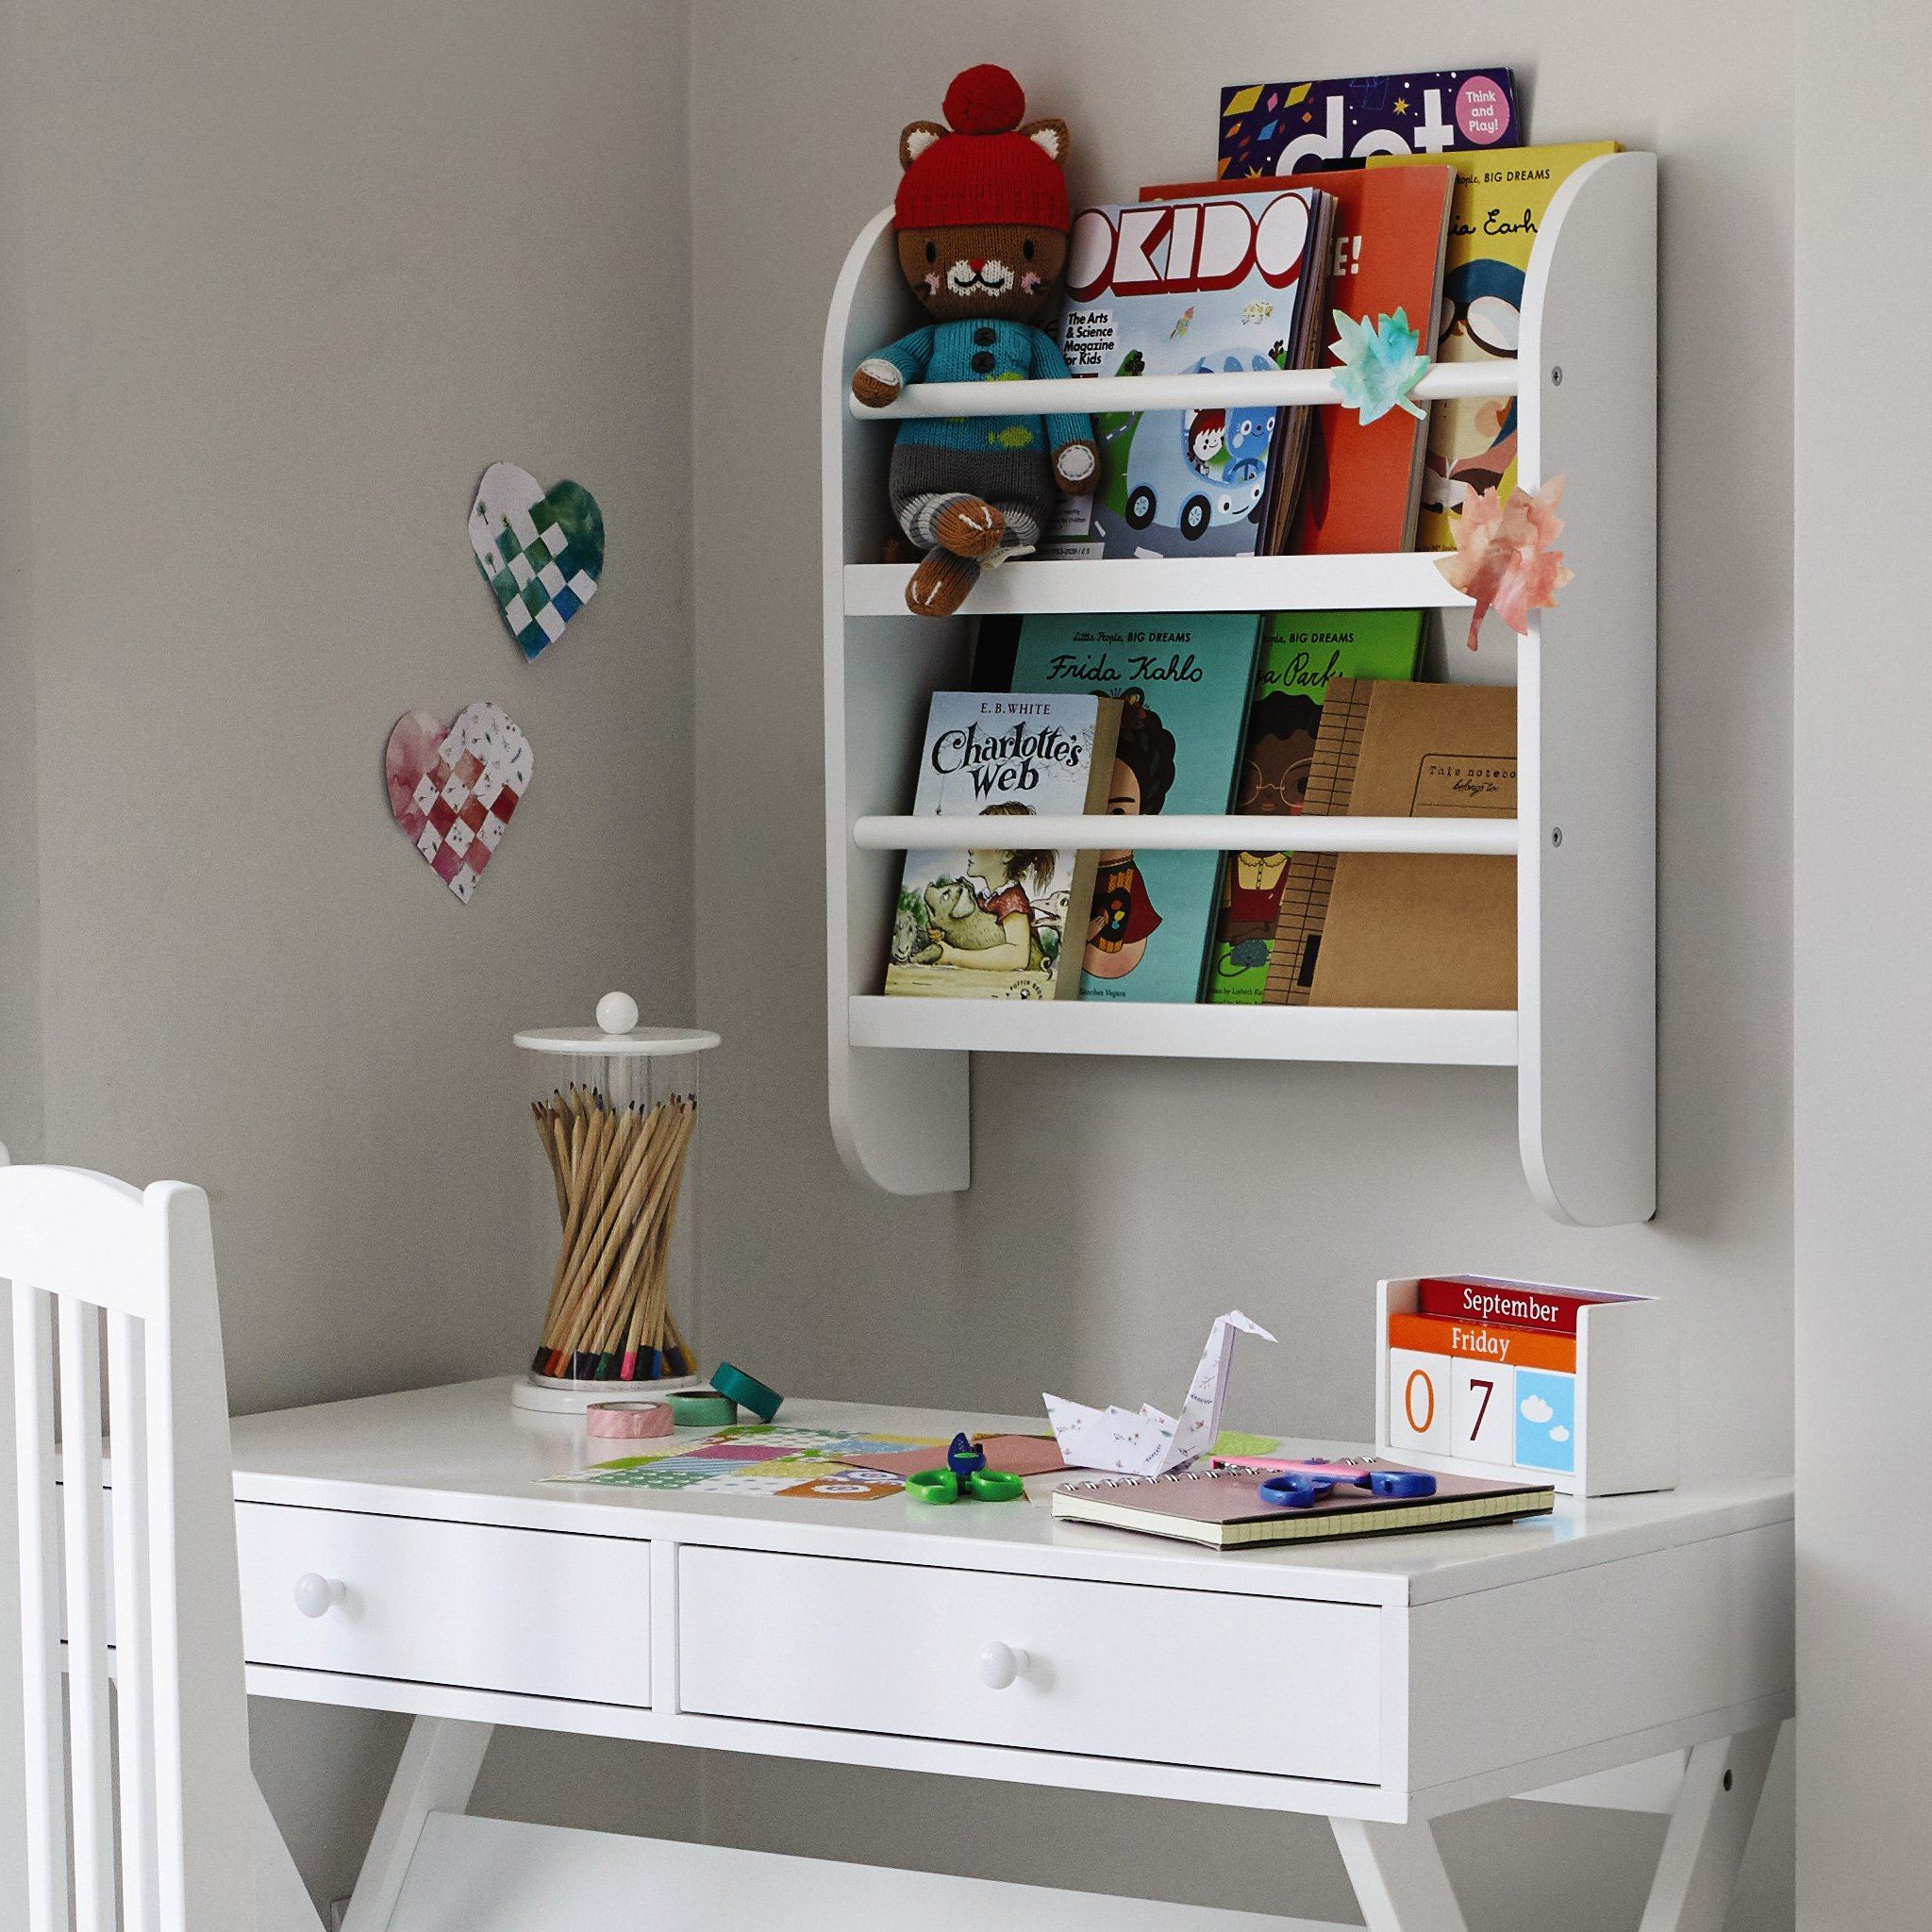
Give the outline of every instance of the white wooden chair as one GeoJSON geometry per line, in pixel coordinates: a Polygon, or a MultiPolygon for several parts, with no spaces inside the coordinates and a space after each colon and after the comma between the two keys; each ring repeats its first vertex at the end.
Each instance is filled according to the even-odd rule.
{"type": "Polygon", "coordinates": [[[225,1391],[208,1199],[199,1188],[170,1181],[141,1191],[107,1175],[64,1168],[0,1165],[0,1278],[12,1282],[29,1932],[294,1932],[319,1924],[250,1772],[225,1391]],[[111,1497],[103,1491],[101,1367],[105,1334],[111,1497]]]}

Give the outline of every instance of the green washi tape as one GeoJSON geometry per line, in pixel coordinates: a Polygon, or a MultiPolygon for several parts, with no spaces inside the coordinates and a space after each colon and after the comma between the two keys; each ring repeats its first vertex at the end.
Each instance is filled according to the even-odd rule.
{"type": "Polygon", "coordinates": [[[720,1361],[711,1379],[712,1388],[769,1424],[774,1420],[782,1404],[782,1395],[730,1363],[720,1361]]]}
{"type": "Polygon", "coordinates": [[[723,1393],[695,1391],[689,1393],[674,1393],[665,1398],[669,1402],[675,1425],[680,1427],[708,1427],[730,1424],[737,1420],[737,1405],[723,1393]]]}

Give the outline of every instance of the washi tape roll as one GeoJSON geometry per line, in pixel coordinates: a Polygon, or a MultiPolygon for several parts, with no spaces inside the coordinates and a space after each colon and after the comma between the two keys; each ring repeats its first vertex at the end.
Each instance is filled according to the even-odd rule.
{"type": "Polygon", "coordinates": [[[588,1405],[584,1416],[587,1436],[611,1440],[638,1440],[670,1435],[675,1424],[672,1407],[663,1401],[600,1401],[588,1405]]]}
{"type": "Polygon", "coordinates": [[[713,1388],[743,1407],[757,1414],[767,1424],[773,1422],[781,1406],[783,1399],[779,1393],[730,1363],[721,1361],[711,1378],[713,1388]]]}
{"type": "Polygon", "coordinates": [[[675,1424],[679,1427],[710,1427],[729,1424],[737,1421],[737,1405],[726,1396],[713,1392],[692,1392],[685,1394],[672,1394],[667,1400],[675,1424]]]}

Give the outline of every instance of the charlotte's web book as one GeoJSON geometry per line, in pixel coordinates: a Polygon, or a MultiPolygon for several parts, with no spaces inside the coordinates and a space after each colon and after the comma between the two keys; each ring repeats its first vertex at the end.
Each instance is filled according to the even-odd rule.
{"type": "MultiPolygon", "coordinates": [[[[1457,174],[1434,358],[1444,363],[1516,358],[1521,307],[1531,250],[1557,190],[1571,174],[1592,158],[1619,151],[1619,142],[1606,141],[1425,158],[1438,166],[1446,158],[1457,174]]],[[[1470,496],[1494,487],[1506,502],[1515,483],[1518,409],[1514,399],[1484,398],[1437,402],[1432,408],[1416,548],[1437,551],[1455,547],[1454,521],[1470,496]]],[[[1420,158],[1375,156],[1367,163],[1371,169],[1406,167],[1420,158]]]]}
{"type": "Polygon", "coordinates": [[[1070,904],[1084,912],[1092,896],[1096,856],[1042,847],[1026,834],[1028,817],[1098,814],[1112,773],[1121,706],[1103,696],[1065,690],[1046,696],[955,691],[934,693],[921,756],[914,811],[960,817],[959,844],[948,850],[908,852],[894,912],[885,986],[888,994],[974,998],[1074,997],[1081,973],[1079,938],[1067,935],[1070,904]]]}
{"type": "MultiPolygon", "coordinates": [[[[1421,610],[1279,612],[1265,618],[1234,804],[1236,813],[1284,816],[1301,813],[1328,682],[1334,678],[1408,680],[1415,676],[1422,646],[1421,610]]],[[[1263,1005],[1268,971],[1291,872],[1290,853],[1242,851],[1225,856],[1208,975],[1206,999],[1212,1004],[1263,1005]]]]}
{"type": "MultiPolygon", "coordinates": [[[[1323,358],[1331,358],[1338,310],[1359,324],[1400,315],[1424,346],[1429,342],[1441,289],[1454,170],[1441,163],[1432,168],[1339,171],[1278,181],[1232,179],[1216,184],[1156,186],[1141,191],[1145,200],[1222,194],[1267,195],[1286,187],[1320,185],[1337,200],[1332,260],[1322,335],[1323,358]]],[[[1264,531],[1263,554],[1375,553],[1407,550],[1413,544],[1423,468],[1428,442],[1428,415],[1393,408],[1366,425],[1353,408],[1331,407],[1315,409],[1305,475],[1296,499],[1277,506],[1293,513],[1264,531]]]]}
{"type": "Polygon", "coordinates": [[[1522,142],[1512,70],[1495,68],[1362,76],[1335,80],[1256,83],[1223,90],[1217,176],[1223,179],[1346,169],[1375,154],[1439,156],[1448,151],[1499,148],[1522,142]]]}
{"type": "Polygon", "coordinates": [[[1212,852],[1136,852],[1130,823],[1134,815],[1225,813],[1254,668],[1259,620],[1253,612],[1027,617],[1014,641],[1008,629],[983,639],[982,680],[991,682],[1003,667],[996,659],[1010,646],[1013,661],[1004,681],[1016,692],[1100,692],[1122,701],[1118,739],[1100,811],[1123,816],[1122,842],[1102,852],[1091,895],[1074,916],[1074,938],[1084,939],[1081,998],[1190,1003],[1198,1000],[1220,858],[1212,852]]]}
{"type": "MultiPolygon", "coordinates": [[[[1248,373],[1309,366],[1322,357],[1323,301],[1334,216],[1333,197],[1306,186],[1258,197],[1216,197],[1090,208],[1076,215],[1071,236],[1060,346],[1075,376],[1248,373]]],[[[1308,410],[1252,405],[1144,412],[1097,411],[1102,472],[1092,495],[1062,500],[1040,549],[1055,557],[1231,556],[1255,554],[1274,494],[1296,483],[1308,434],[1308,410]]]]}

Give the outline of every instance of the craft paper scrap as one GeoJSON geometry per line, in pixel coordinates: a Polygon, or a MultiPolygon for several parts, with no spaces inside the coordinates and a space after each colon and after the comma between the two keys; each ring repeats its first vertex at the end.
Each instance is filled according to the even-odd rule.
{"type": "Polygon", "coordinates": [[[595,593],[604,560],[605,534],[602,513],[591,493],[568,478],[545,492],[533,475],[516,465],[498,461],[484,471],[469,516],[470,540],[480,569],[526,659],[533,659],[561,636],[568,622],[595,593]]]}
{"type": "Polygon", "coordinates": [[[781,1495],[808,1500],[863,1501],[901,1492],[904,1479],[866,1465],[859,1468],[846,1467],[846,1459],[918,1450],[924,1468],[943,1446],[937,1439],[874,1435],[825,1428],[748,1424],[704,1432],[686,1431],[653,1441],[648,1449],[542,1480],[546,1483],[730,1495],[781,1495]]]}
{"type": "Polygon", "coordinates": [[[522,729],[495,704],[478,700],[466,708],[447,728],[429,713],[408,711],[396,721],[387,742],[385,763],[390,808],[397,824],[457,897],[467,905],[485,868],[501,844],[513,815],[529,789],[534,768],[534,752],[522,729]]]}
{"type": "MultiPolygon", "coordinates": [[[[986,1453],[989,1468],[1026,1477],[1063,1470],[1068,1467],[1052,1437],[997,1434],[974,1437],[986,1453]]],[[[837,1460],[866,1470],[882,1472],[903,1477],[935,1465],[925,1450],[840,1455],[837,1460]]]]}
{"type": "Polygon", "coordinates": [[[1218,1437],[1227,1374],[1238,1330],[1273,1342],[1276,1338],[1236,1309],[1215,1319],[1178,1419],[1148,1405],[1136,1411],[1113,1406],[1102,1411],[1049,1394],[1043,1399],[1060,1450],[1069,1465],[1152,1476],[1161,1474],[1202,1455],[1218,1437]]]}

